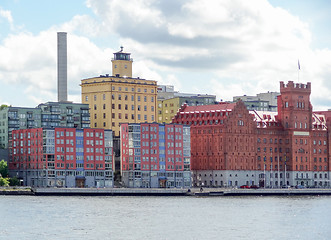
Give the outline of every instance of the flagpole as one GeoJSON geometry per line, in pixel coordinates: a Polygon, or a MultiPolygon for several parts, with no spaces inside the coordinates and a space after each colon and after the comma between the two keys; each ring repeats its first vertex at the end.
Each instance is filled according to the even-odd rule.
{"type": "Polygon", "coordinates": [[[298,82],[300,82],[299,77],[300,67],[300,63],[298,58],[298,82]]]}

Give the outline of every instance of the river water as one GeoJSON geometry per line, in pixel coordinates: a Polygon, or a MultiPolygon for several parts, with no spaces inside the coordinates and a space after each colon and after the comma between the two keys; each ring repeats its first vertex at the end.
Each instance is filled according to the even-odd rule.
{"type": "Polygon", "coordinates": [[[327,196],[281,197],[68,197],[0,196],[0,239],[153,239],[331,239],[331,197],[327,196]]]}

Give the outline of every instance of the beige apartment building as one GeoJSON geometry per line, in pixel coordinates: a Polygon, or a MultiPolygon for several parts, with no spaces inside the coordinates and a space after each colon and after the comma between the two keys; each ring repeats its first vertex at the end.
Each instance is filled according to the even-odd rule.
{"type": "Polygon", "coordinates": [[[114,53],[114,57],[112,60],[112,76],[106,75],[81,80],[82,96],[82,103],[88,103],[90,108],[91,127],[96,128],[103,128],[113,130],[115,136],[119,136],[121,123],[131,123],[154,122],[156,121],[157,105],[157,82],[153,80],[148,80],[132,77],[132,65],[133,61],[129,53],[123,52],[123,46],[119,52],[114,53]]]}

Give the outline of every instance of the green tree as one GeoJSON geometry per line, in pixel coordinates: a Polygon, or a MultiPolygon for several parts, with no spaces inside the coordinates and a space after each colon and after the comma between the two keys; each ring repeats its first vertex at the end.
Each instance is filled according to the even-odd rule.
{"type": "Polygon", "coordinates": [[[12,186],[19,186],[20,185],[20,181],[19,180],[16,176],[12,178],[9,178],[9,185],[12,186]]]}
{"type": "Polygon", "coordinates": [[[0,177],[0,186],[3,186],[8,187],[9,185],[9,179],[7,178],[0,177]]]}
{"type": "Polygon", "coordinates": [[[4,178],[8,176],[8,169],[7,162],[3,160],[1,160],[0,163],[0,175],[4,178]]]}
{"type": "Polygon", "coordinates": [[[4,104],[3,103],[0,107],[0,110],[4,110],[3,109],[8,107],[8,105],[4,104]]]}

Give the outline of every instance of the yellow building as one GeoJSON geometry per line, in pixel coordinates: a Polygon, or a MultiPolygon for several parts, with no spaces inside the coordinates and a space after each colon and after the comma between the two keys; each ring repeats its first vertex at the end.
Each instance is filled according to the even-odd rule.
{"type": "Polygon", "coordinates": [[[180,101],[179,97],[175,97],[177,98],[173,98],[164,100],[158,100],[158,122],[161,123],[170,123],[172,122],[172,118],[176,115],[177,112],[180,107],[180,101]]]}
{"type": "Polygon", "coordinates": [[[156,122],[157,86],[157,82],[153,80],[148,80],[137,78],[132,78],[132,64],[133,60],[130,57],[130,53],[123,52],[123,46],[119,52],[114,53],[114,57],[112,60],[112,72],[113,76],[105,75],[101,75],[98,77],[90,78],[81,80],[82,96],[82,103],[88,103],[90,108],[91,127],[98,128],[112,129],[115,135],[119,137],[120,123],[131,123],[152,122],[156,122]]]}
{"type": "Polygon", "coordinates": [[[215,95],[199,94],[195,94],[175,93],[178,95],[182,95],[180,96],[174,96],[167,99],[158,99],[158,117],[157,121],[160,123],[171,123],[179,108],[184,104],[191,106],[207,105],[216,103],[216,97],[215,95]]]}

